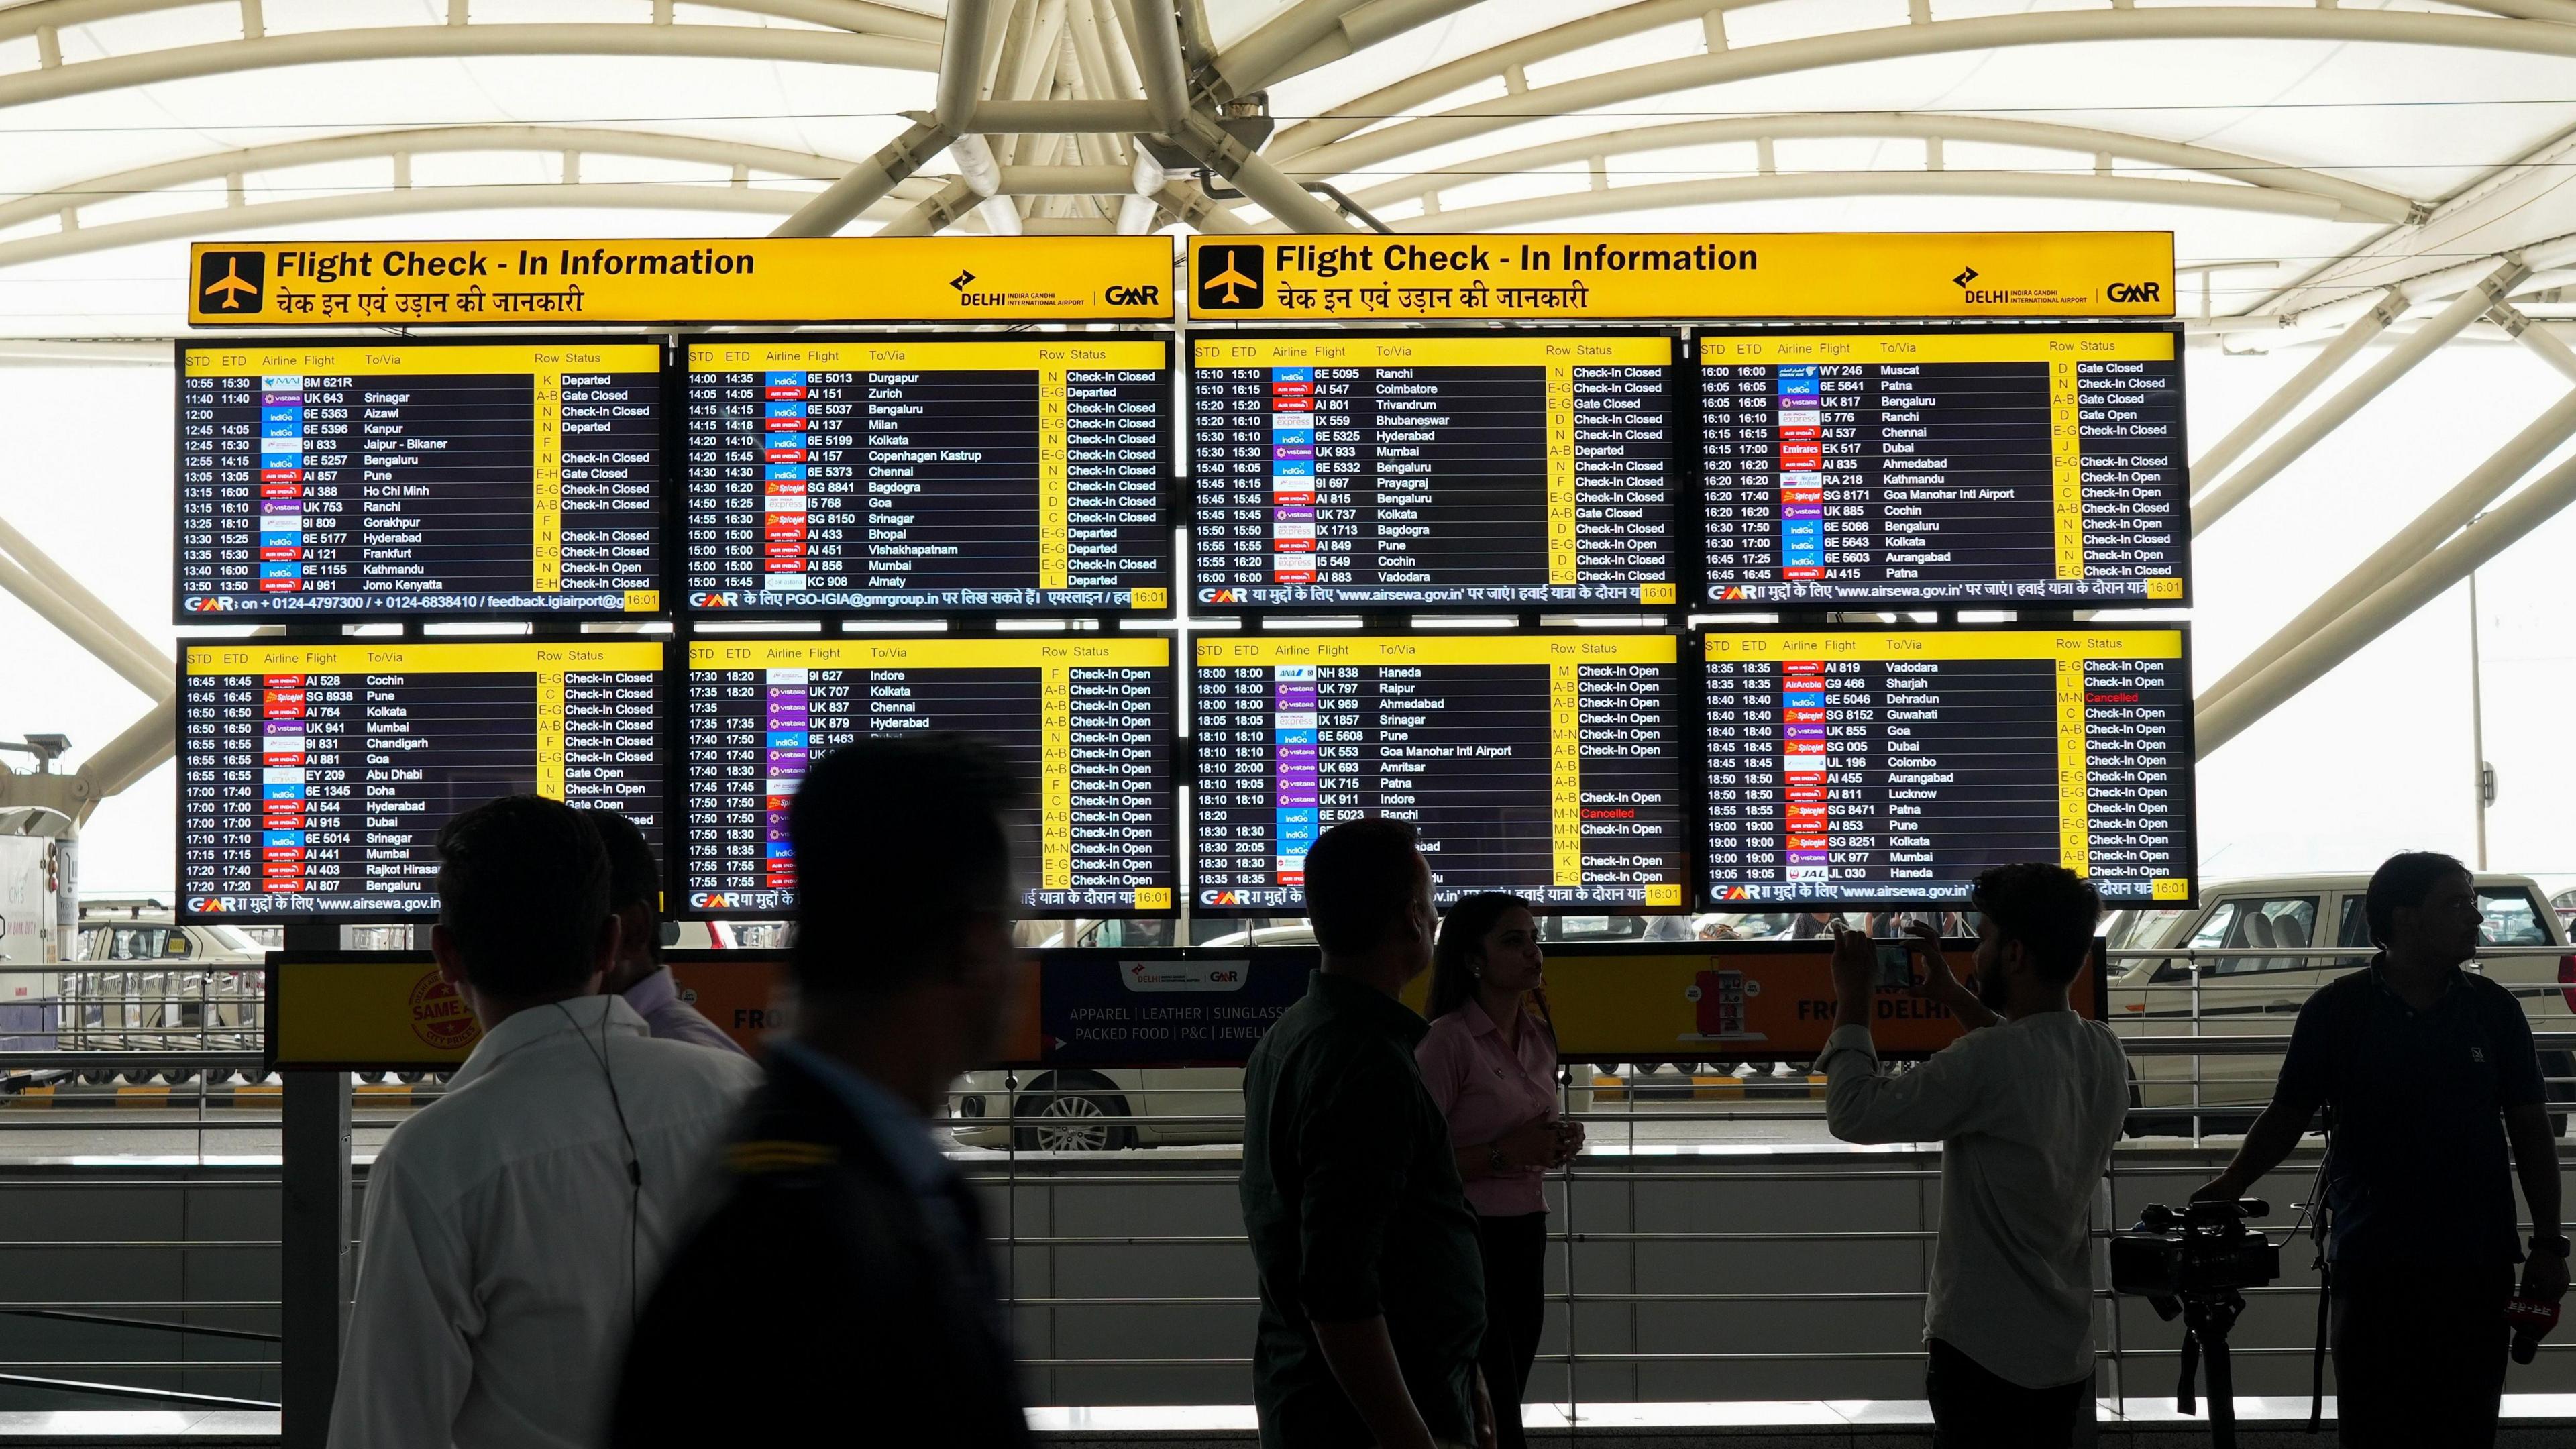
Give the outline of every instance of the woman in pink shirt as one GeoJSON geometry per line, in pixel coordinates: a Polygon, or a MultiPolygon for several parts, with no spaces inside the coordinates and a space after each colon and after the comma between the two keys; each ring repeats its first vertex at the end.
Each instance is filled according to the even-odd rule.
{"type": "Polygon", "coordinates": [[[1543,1314],[1547,1208],[1542,1193],[1543,1172],[1567,1162],[1582,1145],[1582,1128],[1557,1114],[1556,1044],[1542,989],[1543,957],[1529,903],[1515,894],[1483,893],[1464,896],[1449,911],[1437,938],[1427,1012],[1432,1024],[1416,1051],[1425,1085],[1445,1113],[1467,1196],[1477,1214],[1488,1303],[1480,1365],[1497,1414],[1497,1449],[1522,1449],[1520,1407],[1540,1335],[1543,1314]]]}

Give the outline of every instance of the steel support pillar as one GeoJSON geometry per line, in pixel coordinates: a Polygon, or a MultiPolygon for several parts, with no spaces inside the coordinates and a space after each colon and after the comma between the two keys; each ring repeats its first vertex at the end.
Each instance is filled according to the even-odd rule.
{"type": "Polygon", "coordinates": [[[2212,484],[2234,461],[2274,428],[2289,412],[2343,368],[2366,345],[2400,317],[2408,304],[2401,289],[2391,287],[2374,307],[2319,349],[2315,357],[2191,465],[2191,487],[2196,493],[2212,484]]]}
{"type": "Polygon", "coordinates": [[[882,237],[925,236],[933,234],[976,209],[983,200],[963,179],[953,180],[906,212],[883,225],[874,235],[882,237]]]}
{"type": "Polygon", "coordinates": [[[2576,433],[2576,392],[2570,392],[2532,421],[2289,622],[2202,694],[2196,706],[2204,710],[2218,703],[2429,554],[2576,433]]]}
{"type": "Polygon", "coordinates": [[[770,235],[779,238],[813,238],[834,236],[949,144],[954,134],[934,121],[917,121],[888,145],[816,195],[774,228],[770,235]]]}
{"type": "Polygon", "coordinates": [[[2489,318],[2571,382],[2576,382],[2576,350],[2544,326],[2537,325],[2518,309],[2506,303],[2499,303],[2489,312],[2489,318]]]}
{"type": "MultiPolygon", "coordinates": [[[[336,1388],[350,1286],[348,1251],[351,1238],[351,1081],[346,1072],[292,1071],[282,1074],[281,1367],[281,1436],[284,1449],[325,1449],[336,1388]]],[[[337,926],[289,923],[288,949],[337,948],[337,926]]]]}
{"type": "Polygon", "coordinates": [[[6,555],[0,555],[0,590],[14,595],[40,616],[155,701],[176,696],[176,667],[156,650],[138,654],[102,617],[114,617],[104,604],[91,597],[88,608],[52,588],[30,570],[6,555]]]}
{"type": "Polygon", "coordinates": [[[2466,289],[2423,326],[2407,336],[2354,381],[2289,428],[2271,446],[2194,500],[2191,529],[2196,538],[2387,388],[2488,311],[2530,272],[2521,259],[2505,260],[2482,281],[2466,289]]]}
{"type": "Polygon", "coordinates": [[[2576,500],[2576,458],[2551,469],[2497,508],[2475,519],[2437,549],[2224,698],[2196,714],[2197,754],[2203,759],[2310,684],[2576,500]]]}

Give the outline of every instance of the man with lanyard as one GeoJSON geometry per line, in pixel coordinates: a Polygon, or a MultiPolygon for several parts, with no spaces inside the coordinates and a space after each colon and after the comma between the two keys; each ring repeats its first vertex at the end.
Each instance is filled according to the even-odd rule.
{"type": "Polygon", "coordinates": [[[2340,1443],[2353,1449],[2395,1446],[2482,1449],[2495,1441],[2508,1335],[2505,1313],[2521,1248],[2510,1176],[2519,1175],[2534,1225],[2522,1283],[2525,1296],[2554,1301],[2568,1288],[2568,1241],[2561,1233],[2559,1167],[2532,1035],[2521,1005],[2506,987],[2460,968],[2477,953],[2481,917],[2470,872],[2452,856],[2418,852],[2393,856],[2372,876],[2365,903],[2375,960],[2317,991],[2300,1011],[2274,1097],[2225,1171],[2194,1198],[2239,1199],[2295,1147],[2321,1104],[2332,1109],[2326,1200],[2332,1212],[2328,1249],[2340,1443]]]}

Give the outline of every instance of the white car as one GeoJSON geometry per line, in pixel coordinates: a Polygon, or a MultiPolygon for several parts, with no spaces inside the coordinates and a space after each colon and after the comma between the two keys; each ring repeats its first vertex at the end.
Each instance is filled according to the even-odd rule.
{"type": "MultiPolygon", "coordinates": [[[[2115,951],[2281,951],[2191,959],[2180,955],[2123,956],[2111,963],[2110,1020],[2123,1037],[2286,1036],[2304,1002],[2320,985],[2367,964],[2372,954],[2364,910],[2367,874],[2265,877],[2205,884],[2196,910],[2124,910],[2111,919],[2108,945],[2115,951]]],[[[2523,949],[2480,957],[2472,968],[2508,986],[2523,1003],[2535,1031],[2576,1030],[2576,963],[2566,927],[2534,881],[2518,875],[2481,873],[2475,876],[2484,946],[2523,949]]],[[[2282,1059],[2275,1054],[2131,1054],[2134,1104],[2149,1108],[2226,1107],[2217,1130],[2202,1118],[2202,1131],[2240,1129],[2270,1098],[2282,1059]]],[[[2576,1062],[2567,1051],[2543,1051],[2540,1061],[2552,1103],[2576,1102],[2576,1062]]],[[[2133,1123],[2133,1130],[2188,1132],[2188,1116],[2162,1112],[2133,1123]]]]}

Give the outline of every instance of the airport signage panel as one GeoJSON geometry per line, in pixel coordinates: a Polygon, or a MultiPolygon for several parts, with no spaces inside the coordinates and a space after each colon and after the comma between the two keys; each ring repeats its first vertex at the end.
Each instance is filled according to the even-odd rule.
{"type": "Polygon", "coordinates": [[[1170,243],[1161,236],[1024,238],[582,239],[388,242],[207,242],[193,244],[188,321],[203,327],[564,325],[687,323],[1163,321],[1172,316],[1170,243]]]}
{"type": "Polygon", "coordinates": [[[2173,246],[2168,232],[2066,232],[2060,233],[1420,234],[1245,239],[1237,235],[1189,238],[1190,315],[1196,320],[1605,320],[1731,318],[2169,317],[2174,314],[2173,246]]]}

